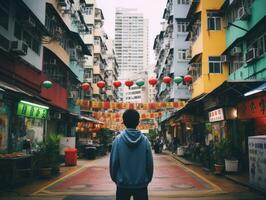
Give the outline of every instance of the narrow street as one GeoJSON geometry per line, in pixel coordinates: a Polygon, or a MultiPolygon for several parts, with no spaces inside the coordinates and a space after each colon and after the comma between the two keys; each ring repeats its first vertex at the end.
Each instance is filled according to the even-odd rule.
{"type": "MultiPolygon", "coordinates": [[[[198,167],[194,167],[193,170],[183,165],[174,159],[169,155],[158,155],[154,155],[155,167],[155,171],[153,180],[149,187],[149,193],[152,200],[183,199],[185,200],[194,199],[266,199],[265,197],[259,195],[258,193],[250,191],[249,189],[236,184],[222,177],[217,177],[204,171],[198,167]]],[[[108,166],[109,156],[104,157],[93,161],[82,161],[78,164],[83,165],[66,175],[38,188],[35,184],[15,192],[6,193],[1,199],[18,200],[44,200],[48,199],[57,200],[92,200],[115,199],[115,185],[111,180],[109,175],[108,166]],[[28,192],[30,187],[33,187],[35,191],[30,194],[28,192]]]]}

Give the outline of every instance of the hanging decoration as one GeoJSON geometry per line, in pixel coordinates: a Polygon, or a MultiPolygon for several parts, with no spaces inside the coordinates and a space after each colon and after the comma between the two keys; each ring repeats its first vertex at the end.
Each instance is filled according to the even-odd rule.
{"type": "Polygon", "coordinates": [[[82,90],[85,92],[89,90],[90,88],[90,87],[89,83],[85,82],[86,83],[82,83],[81,86],[82,90]]]}
{"type": "Polygon", "coordinates": [[[127,80],[126,82],[125,80],[125,84],[130,90],[130,87],[135,83],[131,80],[127,80]]]}
{"type": "Polygon", "coordinates": [[[122,84],[121,81],[117,81],[119,80],[115,81],[114,80],[113,84],[115,88],[119,88],[122,84]]]}
{"type": "Polygon", "coordinates": [[[157,83],[157,79],[156,78],[152,78],[149,80],[149,84],[153,86],[154,87],[157,83]]]}
{"type": "Polygon", "coordinates": [[[128,109],[147,110],[167,109],[172,109],[174,108],[179,109],[185,106],[185,101],[167,102],[159,102],[143,103],[139,103],[119,102],[105,102],[91,101],[83,99],[79,99],[76,101],[76,105],[81,107],[86,110],[97,109],[110,109],[115,110],[128,109]]]}
{"type": "Polygon", "coordinates": [[[101,89],[105,87],[105,82],[103,81],[98,81],[97,83],[97,87],[101,88],[101,89]]]}
{"type": "Polygon", "coordinates": [[[190,75],[185,75],[184,78],[184,82],[185,80],[186,84],[191,84],[192,82],[192,76],[190,75]]]}
{"type": "Polygon", "coordinates": [[[172,80],[173,79],[168,76],[166,76],[163,78],[163,82],[166,84],[170,84],[172,80]]]}
{"type": "Polygon", "coordinates": [[[42,86],[47,89],[50,89],[53,85],[54,84],[50,81],[48,80],[44,80],[46,81],[43,81],[42,86]]]}
{"type": "Polygon", "coordinates": [[[142,80],[138,80],[136,83],[136,85],[140,87],[144,85],[146,83],[142,80]]]}
{"type": "Polygon", "coordinates": [[[174,82],[178,85],[183,81],[183,78],[180,76],[178,76],[174,78],[174,82]]]}

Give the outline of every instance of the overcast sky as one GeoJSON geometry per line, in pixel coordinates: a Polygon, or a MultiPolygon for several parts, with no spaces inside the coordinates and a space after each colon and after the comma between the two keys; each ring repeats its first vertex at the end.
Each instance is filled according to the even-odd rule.
{"type": "Polygon", "coordinates": [[[143,13],[145,18],[149,19],[149,33],[150,55],[150,63],[154,65],[154,55],[152,49],[153,43],[156,35],[161,31],[161,27],[160,22],[162,21],[162,17],[164,9],[166,5],[167,0],[97,0],[97,3],[98,7],[102,9],[105,18],[104,23],[104,29],[108,36],[114,39],[115,17],[115,8],[117,7],[130,8],[137,8],[139,11],[143,13]]]}

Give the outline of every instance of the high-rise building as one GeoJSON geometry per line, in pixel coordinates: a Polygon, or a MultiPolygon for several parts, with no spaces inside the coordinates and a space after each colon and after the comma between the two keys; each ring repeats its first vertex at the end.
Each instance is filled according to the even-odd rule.
{"type": "Polygon", "coordinates": [[[130,79],[136,81],[139,79],[145,80],[145,84],[142,88],[137,86],[132,86],[129,90],[124,84],[120,91],[120,100],[130,102],[148,102],[147,92],[147,81],[146,70],[148,66],[149,59],[148,40],[148,20],[144,18],[143,14],[138,12],[136,9],[120,8],[116,8],[115,27],[115,49],[117,57],[117,61],[119,65],[119,79],[123,81],[130,79]]]}
{"type": "Polygon", "coordinates": [[[182,1],[178,1],[168,0],[165,8],[163,16],[162,29],[155,39],[153,48],[155,52],[155,56],[157,61],[155,67],[158,80],[157,89],[157,95],[156,97],[158,101],[168,101],[185,100],[190,98],[190,93],[186,84],[184,83],[176,84],[173,82],[169,85],[163,84],[163,77],[169,76],[173,79],[176,77],[183,77],[187,74],[187,70],[188,64],[190,57],[189,52],[189,48],[190,42],[186,41],[188,20],[186,18],[190,5],[190,1],[186,0],[182,1]]]}

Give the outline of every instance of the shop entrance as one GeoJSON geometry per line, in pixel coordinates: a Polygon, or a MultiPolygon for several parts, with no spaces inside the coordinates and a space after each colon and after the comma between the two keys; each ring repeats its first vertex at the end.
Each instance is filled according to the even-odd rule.
{"type": "Polygon", "coordinates": [[[237,134],[239,138],[234,138],[241,144],[237,144],[241,146],[242,154],[242,159],[241,157],[242,163],[241,161],[242,165],[241,168],[242,170],[247,172],[249,169],[249,163],[248,146],[248,137],[250,136],[254,136],[255,134],[255,124],[254,120],[247,120],[243,121],[239,121],[238,126],[239,134],[237,134]]]}

